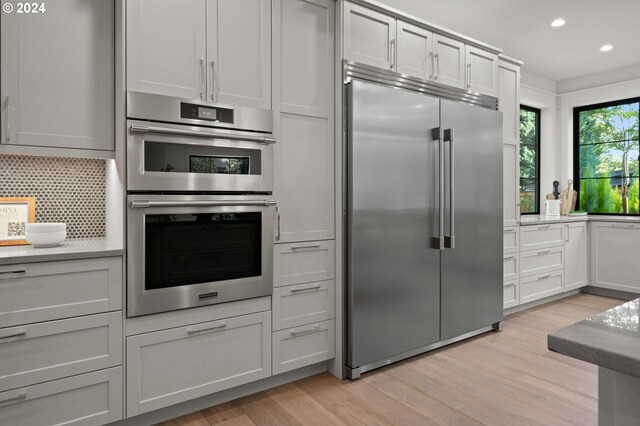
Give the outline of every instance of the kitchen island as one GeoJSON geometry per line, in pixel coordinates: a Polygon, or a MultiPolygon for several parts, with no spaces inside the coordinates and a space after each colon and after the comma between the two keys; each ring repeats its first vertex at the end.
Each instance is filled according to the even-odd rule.
{"type": "Polygon", "coordinates": [[[548,348],[553,351],[597,365],[599,382],[598,386],[598,417],[600,426],[614,425],[618,426],[637,425],[640,421],[640,348],[640,298],[615,307],[548,335],[548,348]]]}

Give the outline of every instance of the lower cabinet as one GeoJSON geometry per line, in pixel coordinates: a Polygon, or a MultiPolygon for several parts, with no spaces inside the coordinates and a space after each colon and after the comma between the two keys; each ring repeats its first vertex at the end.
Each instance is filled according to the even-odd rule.
{"type": "Polygon", "coordinates": [[[279,331],[273,333],[273,375],[292,370],[327,360],[335,357],[335,324],[334,320],[331,320],[322,322],[310,324],[285,330],[279,331]]]}
{"type": "Polygon", "coordinates": [[[565,291],[573,290],[587,285],[588,281],[587,267],[588,247],[587,222],[582,222],[578,223],[570,223],[566,224],[567,230],[567,235],[565,243],[565,253],[566,257],[565,270],[565,291]]]}
{"type": "Polygon", "coordinates": [[[564,274],[563,270],[558,270],[550,272],[520,279],[520,303],[523,304],[547,297],[564,292],[563,289],[564,274]]]}
{"type": "Polygon", "coordinates": [[[127,338],[127,417],[133,416],[265,378],[271,376],[271,311],[257,313],[132,336],[127,338]]]}
{"type": "Polygon", "coordinates": [[[519,281],[517,280],[512,280],[510,281],[505,281],[503,287],[503,308],[505,309],[513,307],[519,305],[519,292],[520,294],[519,281]]]}
{"type": "Polygon", "coordinates": [[[16,426],[66,425],[101,425],[123,419],[122,379],[122,367],[112,368],[3,392],[0,393],[0,424],[16,426]]]}
{"type": "Polygon", "coordinates": [[[279,330],[334,318],[335,314],[335,280],[302,284],[285,287],[279,287],[274,289],[273,298],[273,330],[279,330]]]}
{"type": "Polygon", "coordinates": [[[590,224],[591,228],[591,285],[600,287],[629,292],[640,293],[640,223],[624,223],[594,222],[590,224]]]}

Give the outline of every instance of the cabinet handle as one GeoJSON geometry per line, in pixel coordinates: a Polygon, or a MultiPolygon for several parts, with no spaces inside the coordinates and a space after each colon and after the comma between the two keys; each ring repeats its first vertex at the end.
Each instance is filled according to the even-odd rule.
{"type": "Polygon", "coordinates": [[[433,52],[429,52],[429,56],[431,64],[431,71],[429,75],[429,79],[433,79],[434,75],[434,67],[435,69],[434,57],[433,52]]]}
{"type": "Polygon", "coordinates": [[[545,225],[547,226],[540,226],[539,225],[538,230],[542,230],[549,229],[550,227],[550,225],[545,225]]]}
{"type": "Polygon", "coordinates": [[[436,63],[434,80],[437,80],[439,77],[439,53],[435,53],[435,63],[436,63]]]}
{"type": "Polygon", "coordinates": [[[568,224],[567,224],[565,229],[566,231],[566,235],[567,233],[566,237],[565,242],[569,243],[570,235],[569,231],[570,229],[568,224]]]}
{"type": "Polygon", "coordinates": [[[13,402],[11,403],[16,403],[22,400],[28,399],[27,398],[27,392],[25,391],[21,391],[15,396],[0,400],[0,404],[8,403],[13,402]]]}
{"type": "Polygon", "coordinates": [[[539,252],[538,250],[538,255],[547,254],[551,252],[551,250],[540,250],[539,252]]]}
{"type": "Polygon", "coordinates": [[[275,240],[278,241],[280,240],[281,236],[281,230],[280,226],[281,220],[280,210],[279,206],[276,206],[277,227],[277,230],[275,240]]]}
{"type": "Polygon", "coordinates": [[[470,63],[468,64],[467,65],[467,88],[471,88],[471,63],[470,63]]]}
{"type": "Polygon", "coordinates": [[[223,322],[223,323],[213,326],[211,326],[203,328],[190,328],[186,331],[189,335],[193,335],[193,334],[207,331],[223,329],[227,327],[227,324],[223,322]]]}
{"type": "Polygon", "coordinates": [[[301,287],[293,287],[290,289],[291,293],[296,293],[309,290],[313,290],[320,289],[322,286],[319,284],[314,285],[309,287],[299,288],[301,287]]]}
{"type": "Polygon", "coordinates": [[[546,275],[541,275],[536,278],[539,280],[543,280],[547,279],[551,277],[551,274],[544,274],[546,275]]]}
{"type": "Polygon", "coordinates": [[[308,334],[312,334],[317,332],[320,331],[320,326],[318,325],[314,325],[313,328],[306,330],[300,331],[296,331],[295,329],[290,332],[291,336],[299,336],[308,334]]]}
{"type": "Polygon", "coordinates": [[[16,278],[17,275],[21,275],[26,273],[26,266],[24,265],[16,265],[13,269],[9,269],[2,271],[0,271],[0,279],[7,279],[16,278]]]}
{"type": "Polygon", "coordinates": [[[395,58],[396,50],[395,46],[396,40],[394,39],[393,38],[390,42],[390,68],[393,70],[395,66],[395,58]]]}
{"type": "Polygon", "coordinates": [[[17,330],[9,333],[11,333],[12,334],[5,335],[0,337],[0,341],[7,339],[26,336],[27,332],[26,330],[17,330]]]}
{"type": "Polygon", "coordinates": [[[204,58],[200,58],[199,60],[200,68],[200,93],[199,95],[200,99],[204,100],[205,82],[205,71],[204,58]]]}
{"type": "Polygon", "coordinates": [[[297,250],[306,249],[319,248],[321,245],[319,243],[315,243],[315,244],[304,245],[298,246],[291,246],[291,250],[297,250]]]}
{"type": "Polygon", "coordinates": [[[216,98],[216,61],[211,61],[211,102],[215,102],[216,98]]]}
{"type": "MultiPolygon", "coordinates": [[[[11,138],[10,134],[11,130],[11,123],[12,119],[11,112],[11,105],[10,98],[11,97],[7,96],[5,102],[6,115],[5,132],[6,130],[5,136],[5,140],[8,144],[9,143],[11,142],[11,138]]],[[[1,140],[0,143],[2,142],[1,140]]]]}
{"type": "Polygon", "coordinates": [[[511,255],[511,256],[504,257],[503,260],[508,260],[515,259],[516,257],[515,255],[511,255]]]}
{"type": "Polygon", "coordinates": [[[505,290],[507,288],[514,287],[517,285],[514,283],[509,283],[511,284],[504,285],[505,290]]]}

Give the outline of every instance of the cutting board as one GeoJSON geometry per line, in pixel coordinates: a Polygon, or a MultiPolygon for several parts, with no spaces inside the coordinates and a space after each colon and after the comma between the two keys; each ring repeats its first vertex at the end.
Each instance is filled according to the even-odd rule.
{"type": "Polygon", "coordinates": [[[563,191],[560,196],[561,204],[561,215],[567,215],[570,211],[575,210],[575,207],[577,199],[577,192],[572,188],[573,181],[569,178],[567,189],[563,191]]]}

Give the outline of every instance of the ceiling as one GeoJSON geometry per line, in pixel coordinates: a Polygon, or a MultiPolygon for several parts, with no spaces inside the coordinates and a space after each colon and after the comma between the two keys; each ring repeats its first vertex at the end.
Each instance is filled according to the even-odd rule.
{"type": "Polygon", "coordinates": [[[504,54],[524,61],[524,71],[556,81],[560,81],[620,68],[640,63],[640,32],[639,28],[640,0],[393,0],[376,0],[383,4],[503,49],[504,54]],[[566,25],[557,29],[550,26],[551,21],[560,17],[566,19],[566,25]],[[603,53],[598,50],[603,44],[611,44],[615,48],[609,52],[603,53]]]}

